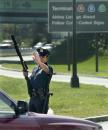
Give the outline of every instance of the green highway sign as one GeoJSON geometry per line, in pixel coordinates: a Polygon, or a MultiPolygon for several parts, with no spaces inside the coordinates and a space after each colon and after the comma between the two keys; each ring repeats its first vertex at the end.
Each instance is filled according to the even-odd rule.
{"type": "Polygon", "coordinates": [[[6,12],[6,11],[10,12],[14,11],[12,12],[37,12],[35,11],[42,9],[40,10],[44,10],[43,11],[47,9],[47,4],[46,0],[0,0],[0,12],[6,12]]]}
{"type": "MultiPolygon", "coordinates": [[[[108,32],[108,0],[77,0],[76,14],[77,32],[85,32],[83,33],[90,32],[108,32]]],[[[73,0],[49,0],[48,3],[48,28],[49,32],[72,32],[73,24],[73,15],[72,17],[73,11],[73,0]]]]}
{"type": "Polygon", "coordinates": [[[0,23],[26,23],[24,24],[29,23],[42,22],[47,22],[47,0],[0,0],[0,23]]]}

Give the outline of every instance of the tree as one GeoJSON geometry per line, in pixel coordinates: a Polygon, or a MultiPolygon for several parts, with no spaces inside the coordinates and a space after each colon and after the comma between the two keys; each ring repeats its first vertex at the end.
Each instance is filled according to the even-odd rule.
{"type": "Polygon", "coordinates": [[[99,55],[103,55],[105,52],[107,48],[106,39],[105,34],[104,33],[100,33],[96,35],[98,36],[94,38],[91,42],[92,42],[92,46],[94,49],[98,49],[99,55]]]}

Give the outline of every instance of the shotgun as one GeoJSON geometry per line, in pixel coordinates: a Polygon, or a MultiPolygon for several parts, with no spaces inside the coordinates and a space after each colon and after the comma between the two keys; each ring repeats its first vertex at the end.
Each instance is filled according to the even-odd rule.
{"type": "Polygon", "coordinates": [[[14,45],[16,52],[20,59],[21,64],[23,68],[23,71],[27,71],[28,69],[28,67],[25,61],[24,61],[18,46],[14,36],[15,35],[11,35],[11,38],[14,44],[14,45]]]}

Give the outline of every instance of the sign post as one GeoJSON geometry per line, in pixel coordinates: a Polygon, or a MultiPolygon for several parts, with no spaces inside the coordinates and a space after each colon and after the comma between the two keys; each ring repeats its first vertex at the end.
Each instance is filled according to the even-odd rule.
{"type": "Polygon", "coordinates": [[[63,31],[70,33],[68,32],[72,32],[73,34],[73,38],[72,36],[73,40],[72,53],[73,64],[73,68],[72,71],[73,75],[70,82],[72,88],[73,87],[79,87],[79,79],[77,75],[77,62],[76,49],[77,51],[76,44],[77,44],[76,41],[76,0],[66,0],[68,1],[61,0],[63,1],[59,0],[50,0],[49,5],[49,11],[48,11],[49,13],[48,26],[49,24],[48,28],[49,32],[59,32],[57,31],[65,32],[63,31]]]}
{"type": "Polygon", "coordinates": [[[77,48],[76,35],[76,0],[73,0],[73,45],[72,50],[73,64],[73,74],[71,80],[71,87],[79,87],[79,79],[77,75],[77,57],[76,53],[77,55],[76,51],[77,53],[77,48]]]}

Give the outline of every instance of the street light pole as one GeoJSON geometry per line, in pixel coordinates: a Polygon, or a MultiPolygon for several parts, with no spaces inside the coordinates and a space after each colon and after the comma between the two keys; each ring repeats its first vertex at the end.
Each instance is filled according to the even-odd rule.
{"type": "Polygon", "coordinates": [[[73,75],[71,79],[71,87],[79,87],[79,79],[77,75],[77,56],[76,53],[77,47],[76,43],[77,45],[76,36],[76,0],[73,0],[73,31],[72,29],[73,33],[73,45],[72,50],[73,64],[73,70],[72,68],[73,72],[73,75]]]}

